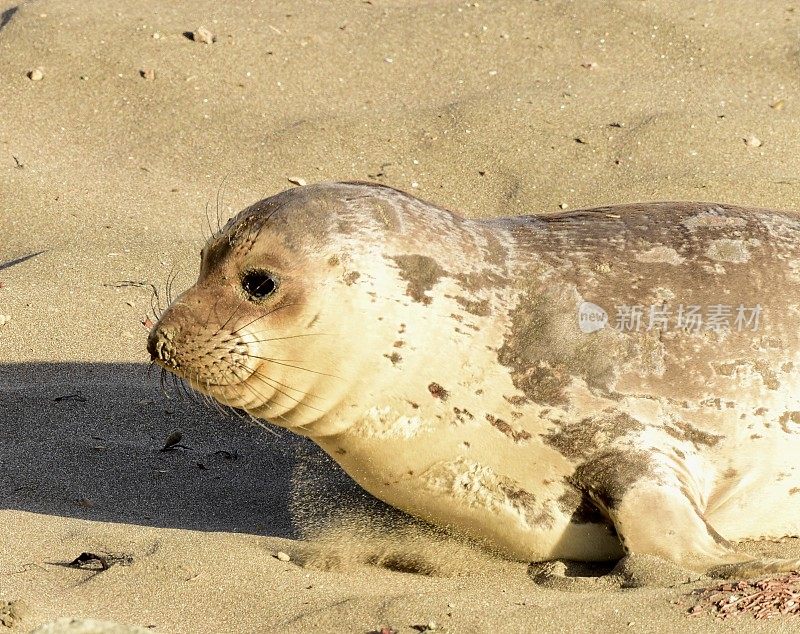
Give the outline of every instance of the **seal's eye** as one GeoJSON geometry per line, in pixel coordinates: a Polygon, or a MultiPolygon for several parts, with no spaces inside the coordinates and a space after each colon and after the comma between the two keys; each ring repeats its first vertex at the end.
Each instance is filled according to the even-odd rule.
{"type": "Polygon", "coordinates": [[[253,299],[263,299],[272,294],[276,289],[277,285],[273,277],[266,272],[262,271],[250,271],[244,275],[241,282],[243,290],[253,299]]]}

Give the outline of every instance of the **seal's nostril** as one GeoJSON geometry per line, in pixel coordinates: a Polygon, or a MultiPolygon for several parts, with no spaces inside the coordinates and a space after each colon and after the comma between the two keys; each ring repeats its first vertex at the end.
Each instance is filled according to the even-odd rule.
{"type": "Polygon", "coordinates": [[[155,360],[159,358],[159,351],[164,347],[157,346],[158,342],[161,335],[161,331],[158,327],[154,327],[150,332],[148,337],[147,344],[147,350],[151,357],[151,360],[155,360]]]}

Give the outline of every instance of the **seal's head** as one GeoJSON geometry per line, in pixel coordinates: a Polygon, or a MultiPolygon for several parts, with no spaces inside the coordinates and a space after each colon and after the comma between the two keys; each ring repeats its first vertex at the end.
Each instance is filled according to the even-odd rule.
{"type": "MultiPolygon", "coordinates": [[[[386,255],[394,252],[393,242],[399,234],[408,234],[410,219],[403,220],[395,199],[403,195],[391,189],[360,184],[327,184],[292,189],[252,205],[227,223],[203,248],[199,279],[165,311],[149,335],[148,349],[154,361],[188,382],[190,386],[222,402],[301,433],[317,435],[335,432],[313,424],[344,404],[345,395],[361,388],[355,382],[376,374],[376,366],[385,362],[386,340],[393,341],[400,319],[384,319],[388,304],[396,308],[403,296],[398,298],[397,267],[386,255]]],[[[417,232],[421,248],[436,248],[425,234],[431,226],[417,232]]]]}
{"type": "MultiPolygon", "coordinates": [[[[227,223],[219,234],[211,237],[202,250],[199,279],[166,310],[148,336],[148,349],[155,362],[187,381],[192,387],[224,403],[289,426],[301,425],[315,418],[322,392],[335,394],[340,375],[342,342],[339,325],[332,323],[327,307],[340,290],[335,281],[336,260],[331,245],[332,222],[318,196],[299,190],[291,190],[247,208],[227,223]]],[[[347,311],[347,305],[339,299],[337,309],[347,311]]]]}

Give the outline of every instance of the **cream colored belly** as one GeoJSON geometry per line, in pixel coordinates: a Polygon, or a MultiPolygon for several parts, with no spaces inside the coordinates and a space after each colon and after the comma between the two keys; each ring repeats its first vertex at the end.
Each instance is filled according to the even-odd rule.
{"type": "Polygon", "coordinates": [[[457,440],[462,446],[460,453],[452,450],[454,439],[443,432],[424,441],[383,439],[379,440],[353,439],[344,447],[334,447],[324,441],[320,443],[358,484],[377,498],[410,514],[437,525],[452,529],[512,558],[529,561],[563,558],[582,560],[607,560],[621,557],[622,550],[618,540],[606,524],[571,524],[569,516],[560,509],[557,500],[563,492],[563,476],[571,467],[560,455],[554,460],[549,449],[541,448],[550,458],[537,460],[532,447],[504,447],[502,441],[496,446],[483,436],[464,441],[463,429],[457,440]]]}

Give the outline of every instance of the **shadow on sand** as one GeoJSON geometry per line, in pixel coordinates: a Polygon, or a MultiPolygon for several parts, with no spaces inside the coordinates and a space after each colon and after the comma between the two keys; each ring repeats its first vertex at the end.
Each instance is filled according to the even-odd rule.
{"type": "Polygon", "coordinates": [[[160,389],[157,370],[148,375],[145,364],[91,363],[20,363],[0,365],[0,508],[102,521],[198,530],[236,532],[285,537],[298,537],[307,523],[325,522],[325,515],[333,516],[346,504],[364,505],[365,496],[316,445],[287,431],[272,427],[274,433],[168,389],[169,398],[160,389]],[[167,436],[179,429],[184,437],[177,446],[163,452],[167,436]]]}

